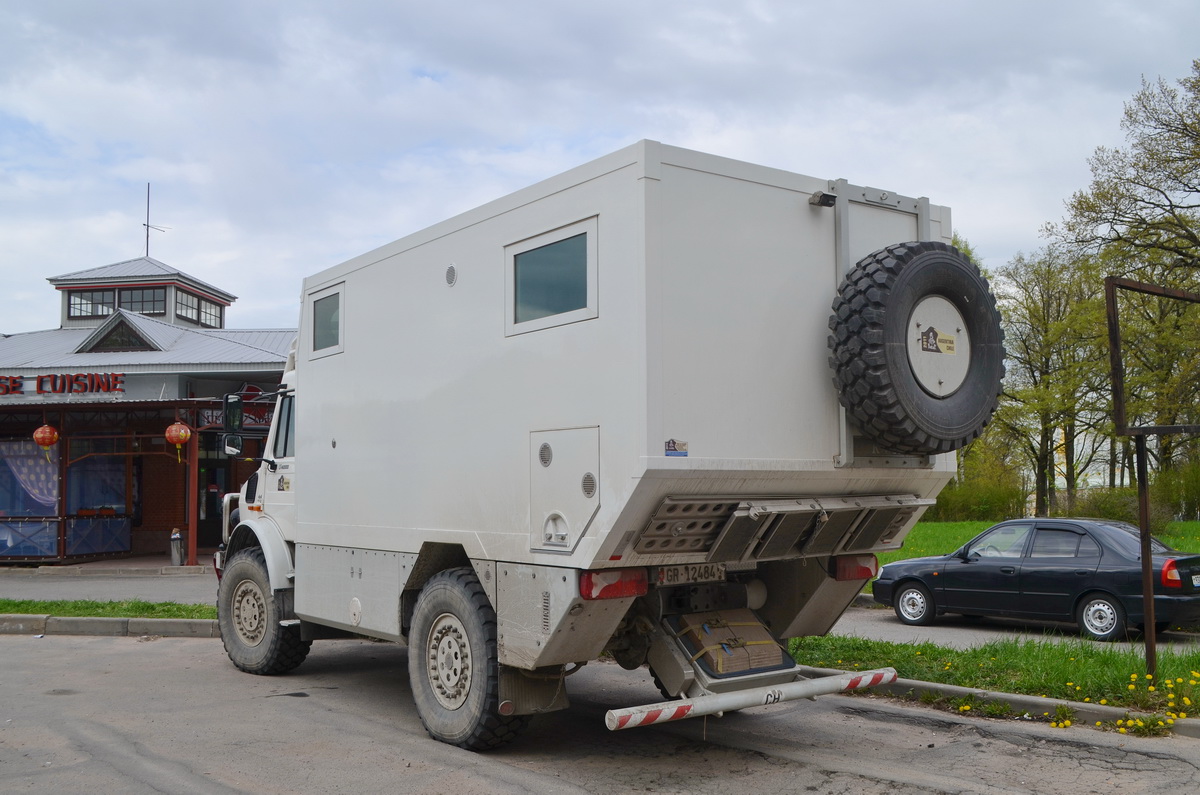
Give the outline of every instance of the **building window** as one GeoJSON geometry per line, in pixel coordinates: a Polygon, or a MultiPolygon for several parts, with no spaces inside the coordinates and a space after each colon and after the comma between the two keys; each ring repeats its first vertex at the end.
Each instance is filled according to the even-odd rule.
{"type": "Polygon", "coordinates": [[[223,308],[220,304],[202,298],[192,293],[176,289],[176,316],[188,322],[211,328],[223,328],[223,308]]]}
{"type": "Polygon", "coordinates": [[[68,309],[68,318],[85,318],[104,317],[114,313],[114,290],[82,290],[69,292],[68,309]]]}
{"type": "Polygon", "coordinates": [[[195,323],[199,324],[199,297],[195,295],[179,290],[176,290],[176,315],[180,318],[195,323]]]}
{"type": "Polygon", "coordinates": [[[146,315],[164,315],[166,310],[166,288],[145,288],[125,289],[119,290],[119,307],[128,311],[146,315]]]}
{"type": "Polygon", "coordinates": [[[520,242],[506,247],[506,289],[509,307],[506,322],[506,333],[512,335],[576,322],[597,317],[597,218],[591,218],[520,242]]]}

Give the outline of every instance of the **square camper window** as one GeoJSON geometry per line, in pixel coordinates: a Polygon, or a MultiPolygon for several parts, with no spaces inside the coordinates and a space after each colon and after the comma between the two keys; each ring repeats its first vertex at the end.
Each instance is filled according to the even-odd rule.
{"type": "Polygon", "coordinates": [[[342,285],[323,291],[311,303],[311,328],[312,354],[316,357],[342,352],[343,347],[343,328],[341,320],[343,316],[342,295],[342,285]]]}
{"type": "Polygon", "coordinates": [[[513,335],[593,318],[597,316],[596,275],[596,218],[591,218],[505,247],[506,258],[508,311],[506,322],[506,334],[513,335]]]}

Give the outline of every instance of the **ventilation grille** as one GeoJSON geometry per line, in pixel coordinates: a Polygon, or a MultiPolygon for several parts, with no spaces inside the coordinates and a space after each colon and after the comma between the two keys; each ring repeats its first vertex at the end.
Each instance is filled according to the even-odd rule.
{"type": "Polygon", "coordinates": [[[457,278],[457,271],[455,265],[451,265],[446,269],[445,278],[447,285],[452,286],[456,284],[457,278]]]}
{"type": "Polygon", "coordinates": [[[589,499],[594,498],[597,487],[596,479],[593,473],[588,472],[584,474],[581,483],[581,488],[584,496],[589,499]]]}
{"type": "Polygon", "coordinates": [[[551,446],[547,443],[542,443],[539,449],[538,456],[540,462],[543,467],[549,467],[553,459],[553,452],[551,446]]]}

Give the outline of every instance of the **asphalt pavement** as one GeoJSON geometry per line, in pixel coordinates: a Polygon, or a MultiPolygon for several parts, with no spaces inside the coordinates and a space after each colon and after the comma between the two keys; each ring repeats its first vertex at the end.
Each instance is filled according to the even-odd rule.
{"type": "MultiPolygon", "coordinates": [[[[212,566],[172,566],[167,558],[148,557],[113,561],[101,561],[64,566],[0,567],[0,599],[125,601],[133,599],[184,604],[215,604],[217,581],[212,566]]],[[[210,637],[220,637],[215,621],[173,619],[77,618],[73,617],[0,615],[0,634],[210,637]]],[[[870,637],[883,633],[878,639],[914,642],[913,629],[888,620],[891,611],[852,607],[833,629],[830,634],[870,637]],[[906,639],[889,636],[900,631],[906,639]]],[[[933,689],[951,698],[974,694],[988,700],[1006,699],[1015,709],[1045,709],[1059,702],[1053,699],[1039,699],[901,679],[881,688],[901,694],[933,689]]],[[[1114,720],[1125,713],[1110,708],[1071,702],[1080,720],[1114,720]]],[[[1176,733],[1200,739],[1200,719],[1176,727],[1176,733]]],[[[832,675],[840,672],[808,668],[809,675],[832,675]]],[[[865,598],[862,604],[874,604],[865,598]]]]}

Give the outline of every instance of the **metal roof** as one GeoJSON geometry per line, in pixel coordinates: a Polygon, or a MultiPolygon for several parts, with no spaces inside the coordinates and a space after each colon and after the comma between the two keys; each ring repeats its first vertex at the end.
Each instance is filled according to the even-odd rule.
{"type": "Polygon", "coordinates": [[[47,278],[51,284],[59,288],[88,286],[92,284],[158,282],[164,280],[175,281],[206,293],[227,303],[231,303],[238,297],[150,257],[141,257],[104,266],[97,267],[47,278]]]}
{"type": "Polygon", "coordinates": [[[98,328],[68,328],[20,333],[0,338],[0,370],[60,370],[111,368],[119,367],[129,371],[186,372],[197,370],[244,369],[248,367],[282,370],[292,341],[296,334],[296,329],[206,329],[175,325],[123,310],[117,311],[98,328]],[[122,323],[159,350],[90,352],[90,347],[104,337],[114,327],[122,323]]]}

